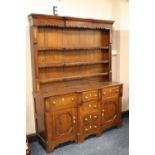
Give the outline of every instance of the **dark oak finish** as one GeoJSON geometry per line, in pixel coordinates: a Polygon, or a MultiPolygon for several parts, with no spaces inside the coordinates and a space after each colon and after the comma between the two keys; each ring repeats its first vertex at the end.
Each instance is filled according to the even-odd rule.
{"type": "Polygon", "coordinates": [[[74,141],[78,143],[83,142],[86,137],[90,135],[94,135],[98,136],[106,129],[114,126],[121,127],[121,106],[122,84],[111,81],[112,74],[111,67],[111,57],[112,35],[112,27],[113,21],[86,19],[67,17],[52,16],[46,15],[32,14],[29,15],[31,48],[32,65],[33,83],[33,89],[35,113],[36,130],[39,140],[48,152],[52,151],[59,144],[69,141],[74,141]]]}

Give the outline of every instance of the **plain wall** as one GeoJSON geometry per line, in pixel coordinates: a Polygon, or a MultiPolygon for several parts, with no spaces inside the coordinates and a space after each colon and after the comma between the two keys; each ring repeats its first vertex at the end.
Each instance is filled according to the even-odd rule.
{"type": "MultiPolygon", "coordinates": [[[[125,86],[123,100],[122,104],[123,106],[122,110],[124,111],[128,110],[128,60],[128,46],[128,4],[127,0],[62,0],[60,1],[56,0],[50,1],[52,0],[28,0],[27,3],[28,4],[27,9],[27,14],[34,13],[44,14],[48,14],[53,15],[52,5],[57,5],[58,7],[58,15],[63,16],[69,16],[87,18],[114,20],[116,21],[114,25],[114,34],[113,43],[114,41],[113,49],[117,51],[117,54],[113,55],[112,58],[112,68],[113,76],[112,74],[113,81],[118,81],[122,82],[125,86]],[[127,33],[127,34],[122,33],[125,28],[127,33]]],[[[27,24],[27,41],[26,46],[27,50],[26,57],[27,57],[26,61],[27,65],[26,72],[27,72],[26,76],[27,80],[26,97],[26,128],[27,134],[30,134],[35,133],[34,110],[33,104],[32,87],[32,79],[31,66],[30,43],[29,34],[28,21],[27,24]]]]}
{"type": "Polygon", "coordinates": [[[115,48],[118,52],[117,53],[117,65],[116,78],[119,82],[123,83],[123,88],[122,107],[122,111],[127,111],[129,108],[129,59],[128,61],[129,55],[129,4],[128,0],[118,0],[120,1],[116,0],[115,5],[116,7],[117,5],[115,12],[116,12],[115,17],[116,20],[119,21],[115,27],[114,28],[114,44],[115,48]]]}

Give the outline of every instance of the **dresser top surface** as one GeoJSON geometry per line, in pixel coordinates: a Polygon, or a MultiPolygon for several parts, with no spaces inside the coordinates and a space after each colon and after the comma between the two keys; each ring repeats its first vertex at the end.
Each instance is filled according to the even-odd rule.
{"type": "Polygon", "coordinates": [[[35,97],[37,95],[41,95],[43,97],[47,97],[61,95],[71,93],[78,93],[91,90],[101,89],[107,87],[111,87],[115,86],[122,85],[122,83],[116,82],[93,82],[93,83],[91,82],[90,84],[89,80],[87,83],[83,84],[79,85],[81,84],[75,85],[70,85],[63,87],[54,87],[52,88],[50,87],[43,90],[39,93],[34,93],[35,97]]]}

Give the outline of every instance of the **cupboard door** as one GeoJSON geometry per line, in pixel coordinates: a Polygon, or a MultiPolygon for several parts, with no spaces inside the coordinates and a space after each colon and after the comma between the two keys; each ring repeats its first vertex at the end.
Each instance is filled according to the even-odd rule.
{"type": "Polygon", "coordinates": [[[67,109],[58,111],[54,111],[53,114],[53,124],[52,122],[53,128],[53,137],[54,139],[61,138],[65,138],[66,140],[67,136],[69,138],[72,136],[76,135],[77,129],[77,112],[76,108],[69,108],[71,109],[67,109]]]}
{"type": "Polygon", "coordinates": [[[102,120],[101,118],[102,122],[102,126],[110,125],[111,123],[111,125],[116,122],[117,118],[118,118],[119,108],[119,96],[115,95],[117,96],[111,96],[103,99],[102,103],[101,114],[102,120]]]}

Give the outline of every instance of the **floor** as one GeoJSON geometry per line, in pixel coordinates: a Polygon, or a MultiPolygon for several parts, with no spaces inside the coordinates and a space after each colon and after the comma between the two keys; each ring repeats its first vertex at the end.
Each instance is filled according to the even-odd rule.
{"type": "MultiPolygon", "coordinates": [[[[64,145],[62,145],[56,148],[52,153],[48,153],[48,155],[128,155],[129,153],[129,119],[130,118],[127,117],[123,118],[123,126],[120,128],[114,128],[107,131],[99,137],[97,138],[94,136],[87,139],[82,144],[68,143],[64,145]]],[[[38,142],[34,142],[30,144],[31,151],[31,155],[47,155],[47,154],[40,144],[38,142]]]]}

